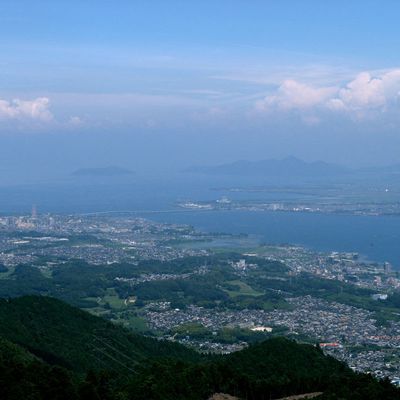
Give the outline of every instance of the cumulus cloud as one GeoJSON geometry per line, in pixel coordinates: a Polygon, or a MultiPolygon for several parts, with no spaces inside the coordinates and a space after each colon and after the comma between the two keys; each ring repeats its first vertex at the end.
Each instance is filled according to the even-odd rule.
{"type": "Polygon", "coordinates": [[[336,88],[324,87],[319,88],[310,86],[293,80],[285,80],[274,95],[268,96],[257,103],[257,109],[269,109],[272,107],[284,110],[300,109],[309,109],[327,101],[336,91],[336,88]]]}
{"type": "Polygon", "coordinates": [[[338,97],[331,100],[328,106],[333,104],[333,109],[346,109],[361,110],[367,108],[379,108],[385,106],[387,99],[386,97],[383,83],[385,78],[374,78],[367,72],[359,74],[354,80],[348,83],[346,87],[339,90],[338,97]]]}
{"type": "Polygon", "coordinates": [[[352,80],[342,86],[330,87],[318,87],[309,85],[293,80],[285,80],[274,92],[256,103],[256,109],[264,111],[292,111],[294,110],[304,112],[308,115],[313,112],[320,110],[348,113],[357,117],[362,117],[372,111],[388,111],[390,108],[398,106],[398,102],[400,95],[400,68],[395,70],[387,71],[376,76],[372,76],[369,72],[363,72],[359,74],[352,80]]]}
{"type": "Polygon", "coordinates": [[[33,100],[27,100],[15,99],[11,101],[4,100],[0,99],[0,120],[18,120],[27,119],[41,121],[45,122],[53,120],[53,116],[49,109],[50,102],[48,98],[44,97],[40,97],[33,100]]]}

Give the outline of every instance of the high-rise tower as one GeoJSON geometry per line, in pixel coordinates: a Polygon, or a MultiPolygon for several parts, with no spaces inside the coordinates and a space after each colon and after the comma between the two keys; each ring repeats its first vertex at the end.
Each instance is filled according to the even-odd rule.
{"type": "Polygon", "coordinates": [[[35,204],[32,205],[31,216],[34,219],[38,218],[37,217],[37,209],[35,204]]]}

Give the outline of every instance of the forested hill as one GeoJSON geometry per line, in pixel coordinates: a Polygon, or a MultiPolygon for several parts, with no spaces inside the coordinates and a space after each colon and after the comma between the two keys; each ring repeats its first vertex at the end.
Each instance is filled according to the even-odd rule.
{"type": "Polygon", "coordinates": [[[29,351],[50,364],[56,364],[77,372],[82,372],[92,369],[109,369],[124,373],[128,372],[145,359],[170,356],[176,359],[193,360],[200,358],[197,353],[174,343],[152,339],[129,332],[123,328],[53,298],[36,296],[25,296],[8,300],[0,299],[0,336],[22,346],[29,351]]]}
{"type": "Polygon", "coordinates": [[[370,375],[355,373],[344,364],[331,357],[326,357],[318,347],[299,343],[284,338],[273,338],[229,355],[217,357],[207,362],[193,364],[170,361],[162,363],[154,363],[132,378],[130,393],[138,400],[144,393],[146,399],[181,400],[196,400],[207,399],[210,393],[227,393],[242,399],[253,400],[280,399],[290,395],[320,392],[319,400],[348,399],[355,400],[400,399],[400,391],[392,386],[388,381],[378,381],[370,375]],[[157,393],[163,393],[163,397],[159,397],[157,393]]]}
{"type": "Polygon", "coordinates": [[[0,302],[0,399],[22,399],[115,400],[119,399],[144,400],[207,400],[213,393],[222,392],[248,399],[272,399],[294,394],[314,392],[323,392],[321,399],[400,399],[400,392],[387,382],[379,382],[369,375],[356,374],[343,364],[323,354],[319,348],[308,345],[302,345],[283,338],[271,339],[227,356],[202,356],[180,345],[134,335],[122,328],[57,300],[46,297],[29,296],[0,302]]]}

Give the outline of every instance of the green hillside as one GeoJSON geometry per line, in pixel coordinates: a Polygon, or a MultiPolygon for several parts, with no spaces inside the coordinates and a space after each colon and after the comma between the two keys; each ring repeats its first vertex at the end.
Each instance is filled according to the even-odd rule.
{"type": "Polygon", "coordinates": [[[148,338],[131,333],[121,327],[50,297],[26,296],[8,300],[0,299],[0,336],[20,345],[50,364],[56,364],[77,372],[82,372],[92,369],[109,369],[123,373],[129,373],[139,363],[149,358],[172,357],[179,359],[199,359],[198,354],[179,345],[172,343],[148,338]]]}
{"type": "Polygon", "coordinates": [[[0,398],[6,400],[17,400],[21,399],[30,400],[55,399],[64,400],[78,398],[78,388],[71,373],[64,369],[57,366],[51,366],[43,362],[21,347],[4,339],[0,338],[0,398]]]}
{"type": "Polygon", "coordinates": [[[364,374],[356,374],[344,364],[331,357],[325,356],[319,348],[310,345],[300,344],[285,338],[273,338],[263,342],[253,345],[246,349],[226,356],[221,356],[202,363],[185,363],[172,361],[161,363],[155,363],[150,367],[145,368],[133,378],[129,390],[132,399],[171,400],[198,400],[207,399],[210,393],[227,393],[248,400],[279,399],[291,395],[316,392],[324,392],[318,399],[382,400],[400,399],[400,391],[392,386],[388,381],[378,381],[371,376],[364,374]]]}
{"type": "Polygon", "coordinates": [[[220,392],[251,400],[274,399],[289,395],[314,392],[324,392],[320,399],[391,400],[400,398],[400,392],[387,382],[381,382],[368,375],[354,373],[342,363],[330,357],[326,357],[319,348],[309,345],[299,344],[284,338],[271,339],[227,356],[202,356],[180,345],[135,335],[120,327],[54,299],[46,297],[27,296],[20,298],[0,301],[0,398],[6,400],[22,399],[35,400],[49,399],[92,400],[206,400],[214,393],[220,392]]]}

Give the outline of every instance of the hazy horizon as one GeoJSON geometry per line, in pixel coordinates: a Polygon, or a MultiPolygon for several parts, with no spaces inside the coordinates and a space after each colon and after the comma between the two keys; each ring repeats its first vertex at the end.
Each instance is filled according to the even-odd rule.
{"type": "Polygon", "coordinates": [[[35,182],[60,177],[76,169],[116,165],[150,175],[173,173],[189,166],[221,164],[238,160],[257,160],[293,156],[309,161],[321,160],[353,167],[400,164],[399,105],[400,77],[400,56],[391,50],[397,46],[400,30],[396,18],[400,11],[400,4],[389,0],[384,8],[378,1],[321,3],[317,1],[293,2],[211,2],[191,3],[179,1],[120,2],[118,7],[108,2],[85,3],[74,1],[57,5],[50,1],[3,1],[0,6],[0,183],[35,182]]]}

